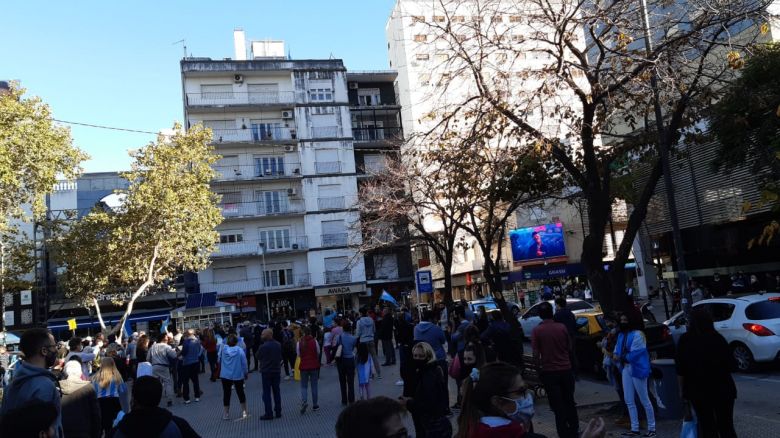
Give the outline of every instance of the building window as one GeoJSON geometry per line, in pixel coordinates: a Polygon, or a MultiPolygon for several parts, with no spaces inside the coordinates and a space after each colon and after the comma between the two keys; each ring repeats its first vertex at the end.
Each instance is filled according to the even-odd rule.
{"type": "Polygon", "coordinates": [[[267,214],[283,213],[288,211],[288,195],[286,191],[255,191],[255,198],[257,203],[258,213],[262,215],[267,214]]]}
{"type": "Polygon", "coordinates": [[[290,230],[288,229],[261,229],[259,232],[260,245],[268,251],[284,249],[288,249],[291,247],[290,230]]]}
{"type": "Polygon", "coordinates": [[[448,60],[449,58],[449,56],[445,53],[437,53],[435,56],[436,61],[440,62],[444,62],[448,60]]]}
{"type": "Polygon", "coordinates": [[[220,232],[220,244],[238,243],[243,242],[243,231],[239,230],[226,230],[220,232]]]}
{"type": "Polygon", "coordinates": [[[412,20],[413,24],[416,23],[425,23],[425,21],[426,21],[424,16],[412,16],[412,20]]]}
{"type": "Polygon", "coordinates": [[[333,93],[332,89],[328,88],[315,88],[309,90],[310,101],[315,102],[320,102],[320,101],[324,102],[333,101],[333,93]]]}
{"type": "Polygon", "coordinates": [[[423,34],[418,34],[414,36],[414,41],[417,42],[426,42],[427,40],[427,35],[423,34]]]}
{"type": "Polygon", "coordinates": [[[475,22],[479,23],[483,21],[483,17],[478,15],[474,15],[476,16],[472,16],[471,19],[474,23],[475,22]]]}
{"type": "Polygon", "coordinates": [[[368,88],[364,89],[358,89],[358,97],[359,105],[366,106],[372,106],[381,105],[381,94],[379,88],[368,88]]]}
{"type": "Polygon", "coordinates": [[[465,22],[465,17],[463,16],[453,16],[451,21],[454,22],[461,23],[465,22]]]}
{"type": "Polygon", "coordinates": [[[222,283],[234,281],[245,281],[247,278],[247,273],[246,266],[236,266],[234,267],[214,268],[212,272],[213,278],[214,283],[222,283]]]}
{"type": "Polygon", "coordinates": [[[507,60],[507,54],[505,53],[498,53],[496,56],[496,62],[499,64],[504,64],[507,60]]]}
{"type": "Polygon", "coordinates": [[[416,53],[416,60],[425,61],[429,60],[429,55],[427,54],[422,54],[418,53],[417,55],[416,53]]]}
{"type": "Polygon", "coordinates": [[[509,22],[512,23],[518,23],[522,22],[522,17],[519,15],[511,15],[509,18],[509,22]]]}
{"type": "Polygon", "coordinates": [[[443,16],[435,16],[437,15],[433,16],[433,21],[436,22],[441,23],[445,22],[445,17],[443,16]]]}
{"type": "Polygon", "coordinates": [[[206,99],[229,99],[234,97],[233,92],[233,86],[229,84],[215,84],[211,85],[201,85],[201,89],[202,97],[206,99]]]}
{"type": "Polygon", "coordinates": [[[293,276],[292,269],[273,269],[271,270],[266,270],[264,273],[264,287],[275,287],[293,285],[293,276]]]}
{"type": "Polygon", "coordinates": [[[255,175],[256,177],[271,176],[281,176],[285,175],[284,157],[280,156],[263,156],[263,157],[254,157],[255,175]]]}
{"type": "Polygon", "coordinates": [[[309,73],[309,78],[312,79],[323,79],[327,80],[329,79],[333,79],[334,75],[334,71],[314,71],[309,73]]]}
{"type": "Polygon", "coordinates": [[[238,213],[241,200],[241,191],[235,191],[233,192],[227,192],[217,193],[221,196],[221,200],[219,205],[221,209],[223,214],[233,214],[238,213]]]}
{"type": "Polygon", "coordinates": [[[422,85],[427,85],[430,83],[430,79],[431,77],[430,73],[424,73],[419,75],[418,80],[421,86],[422,85]]]}
{"type": "Polygon", "coordinates": [[[524,41],[524,37],[521,35],[512,35],[512,41],[517,43],[521,43],[524,41]]]}
{"type": "Polygon", "coordinates": [[[497,16],[495,16],[491,17],[491,23],[499,23],[503,22],[503,17],[499,15],[497,16]]]}
{"type": "Polygon", "coordinates": [[[321,106],[323,107],[315,107],[311,108],[311,114],[314,115],[321,115],[334,114],[335,112],[335,107],[325,106],[321,106]]]}
{"type": "Polygon", "coordinates": [[[398,266],[396,254],[389,254],[387,255],[377,255],[373,256],[374,270],[374,279],[394,279],[398,278],[398,266]]]}

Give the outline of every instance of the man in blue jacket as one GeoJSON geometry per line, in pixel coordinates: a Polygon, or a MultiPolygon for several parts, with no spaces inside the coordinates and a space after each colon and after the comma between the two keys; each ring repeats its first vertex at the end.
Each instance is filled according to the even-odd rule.
{"type": "Polygon", "coordinates": [[[37,400],[54,403],[57,409],[56,434],[58,438],[63,437],[62,428],[60,395],[57,378],[48,370],[56,363],[57,351],[57,346],[52,335],[45,328],[33,328],[24,332],[20,340],[19,348],[24,354],[24,359],[17,362],[13,374],[13,378],[5,391],[0,412],[0,416],[4,415],[13,409],[19,407],[32,400],[37,400]]]}
{"type": "Polygon", "coordinates": [[[258,351],[258,359],[260,364],[260,368],[262,383],[262,395],[265,413],[260,419],[263,420],[270,420],[274,418],[272,414],[271,396],[271,392],[273,392],[274,405],[276,418],[281,418],[281,404],[280,385],[282,353],[281,348],[281,344],[273,339],[273,329],[266,329],[262,331],[261,336],[262,344],[258,351]]]}
{"type": "Polygon", "coordinates": [[[189,382],[192,381],[195,401],[200,402],[199,398],[201,394],[198,375],[199,373],[199,358],[201,354],[201,344],[199,340],[195,335],[194,330],[190,329],[186,333],[186,337],[184,341],[181,354],[182,368],[183,396],[185,405],[190,403],[189,390],[189,382]]]}

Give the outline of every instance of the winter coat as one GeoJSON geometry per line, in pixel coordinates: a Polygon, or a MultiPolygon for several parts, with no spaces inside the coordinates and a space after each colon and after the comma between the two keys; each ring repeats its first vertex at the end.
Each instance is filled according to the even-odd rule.
{"type": "Polygon", "coordinates": [[[220,378],[231,380],[243,380],[248,373],[248,368],[245,351],[238,345],[232,347],[225,344],[219,349],[218,359],[220,366],[220,378]]]}
{"type": "Polygon", "coordinates": [[[55,427],[57,437],[62,437],[62,423],[60,394],[58,388],[58,381],[54,374],[44,368],[40,368],[21,360],[16,363],[13,373],[13,378],[5,390],[0,412],[1,416],[33,399],[54,403],[57,409],[58,414],[55,427]]]}
{"type": "Polygon", "coordinates": [[[199,436],[185,420],[175,416],[167,410],[162,408],[156,407],[149,408],[145,407],[141,408],[135,408],[129,413],[124,416],[113,430],[113,438],[199,438],[199,436]]]}
{"type": "Polygon", "coordinates": [[[444,346],[446,339],[443,330],[437,325],[427,321],[422,321],[414,328],[414,341],[419,342],[425,342],[431,345],[435,352],[437,360],[445,360],[445,355],[444,346]]]}
{"type": "Polygon", "coordinates": [[[100,410],[95,391],[93,385],[87,381],[71,379],[66,379],[59,382],[62,392],[62,402],[63,432],[67,438],[99,438],[101,433],[101,419],[100,410]]]}

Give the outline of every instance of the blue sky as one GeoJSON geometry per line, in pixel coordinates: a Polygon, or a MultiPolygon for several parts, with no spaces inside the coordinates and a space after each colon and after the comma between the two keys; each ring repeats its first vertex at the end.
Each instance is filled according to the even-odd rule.
{"type": "MultiPolygon", "coordinates": [[[[19,80],[30,94],[39,96],[50,105],[56,119],[156,132],[183,118],[179,64],[183,52],[178,40],[186,39],[188,55],[216,58],[233,57],[232,30],[241,26],[249,39],[284,39],[293,58],[341,58],[350,70],[388,69],[384,27],[395,0],[234,0],[229,2],[165,0],[149,1],[9,1],[3,6],[0,30],[0,79],[19,80]]],[[[153,135],[71,126],[74,143],[93,157],[83,165],[87,172],[126,170],[129,166],[128,149],[138,148],[154,139],[153,135]]]]}

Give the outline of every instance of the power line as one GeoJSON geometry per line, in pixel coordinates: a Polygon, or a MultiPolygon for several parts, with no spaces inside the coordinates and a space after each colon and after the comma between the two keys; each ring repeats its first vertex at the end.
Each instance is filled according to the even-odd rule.
{"type": "Polygon", "coordinates": [[[80,122],[67,121],[56,119],[52,119],[52,121],[62,123],[81,126],[120,131],[137,133],[152,134],[156,135],[160,133],[156,132],[148,131],[132,129],[113,127],[101,125],[92,124],[80,122]]]}

